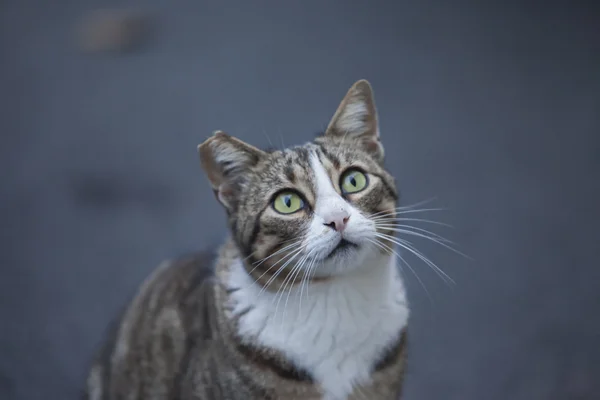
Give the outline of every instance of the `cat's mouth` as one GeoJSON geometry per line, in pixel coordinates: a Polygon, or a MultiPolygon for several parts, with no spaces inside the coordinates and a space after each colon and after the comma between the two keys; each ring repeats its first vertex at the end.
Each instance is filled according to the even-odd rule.
{"type": "Polygon", "coordinates": [[[358,247],[358,245],[345,239],[341,239],[341,240],[338,244],[329,254],[325,259],[329,259],[338,255],[341,255],[353,249],[359,248],[358,247]]]}

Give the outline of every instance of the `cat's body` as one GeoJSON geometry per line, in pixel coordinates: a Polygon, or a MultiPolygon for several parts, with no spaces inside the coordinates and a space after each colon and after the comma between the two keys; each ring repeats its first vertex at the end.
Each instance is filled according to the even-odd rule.
{"type": "Polygon", "coordinates": [[[201,159],[218,199],[226,208],[232,236],[216,255],[202,254],[166,263],[147,279],[121,318],[89,376],[86,395],[90,400],[119,399],[196,399],[209,400],[308,399],[341,400],[350,399],[397,400],[401,392],[406,351],[406,327],[409,313],[403,284],[386,233],[392,232],[397,196],[393,180],[383,167],[383,157],[370,85],[361,80],[351,88],[324,135],[306,145],[280,151],[263,152],[220,132],[200,146],[201,159]]]}

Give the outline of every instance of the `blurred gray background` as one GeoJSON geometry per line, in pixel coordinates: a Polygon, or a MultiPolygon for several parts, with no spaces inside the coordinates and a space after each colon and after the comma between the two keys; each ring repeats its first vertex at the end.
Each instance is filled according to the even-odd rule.
{"type": "Polygon", "coordinates": [[[351,83],[364,77],[374,84],[389,167],[397,178],[405,204],[436,197],[430,205],[450,210],[425,215],[456,227],[434,230],[454,241],[474,262],[422,240],[417,246],[457,282],[448,286],[423,263],[409,259],[430,295],[410,273],[405,274],[412,306],[410,360],[405,399],[515,400],[600,399],[600,252],[598,228],[600,184],[600,30],[598,7],[591,2],[510,2],[376,1],[357,3],[337,1],[63,1],[3,0],[0,4],[0,236],[0,399],[77,399],[89,362],[106,326],[140,282],[161,260],[220,242],[225,235],[224,218],[199,167],[195,147],[217,128],[257,145],[303,143],[324,127],[351,83]],[[120,55],[84,54],[76,47],[74,26],[86,11],[109,6],[137,6],[156,15],[158,28],[152,40],[138,52],[120,55]]]}

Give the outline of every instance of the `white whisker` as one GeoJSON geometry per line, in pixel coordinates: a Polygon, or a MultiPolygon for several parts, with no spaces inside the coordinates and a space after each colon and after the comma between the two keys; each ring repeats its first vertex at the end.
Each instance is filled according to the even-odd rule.
{"type": "Polygon", "coordinates": [[[415,233],[421,232],[423,234],[430,235],[432,236],[428,236],[429,239],[434,240],[436,239],[446,243],[454,244],[452,241],[440,235],[420,227],[415,227],[410,225],[398,224],[376,224],[376,228],[382,228],[390,231],[402,233],[411,233],[413,232],[406,229],[414,229],[416,232],[415,233]]]}
{"type": "MultiPolygon", "coordinates": [[[[386,229],[400,233],[419,237],[430,240],[452,251],[457,254],[462,256],[468,259],[472,258],[461,252],[448,244],[446,243],[450,243],[454,244],[453,242],[440,236],[439,238],[435,237],[431,237],[418,232],[410,231],[409,230],[393,228],[384,226],[384,229],[386,229]]],[[[410,228],[415,228],[414,226],[410,228]]],[[[440,235],[432,234],[438,236],[440,235]]]]}
{"type": "MultiPolygon", "coordinates": [[[[284,291],[287,286],[287,283],[297,267],[299,263],[296,263],[288,275],[284,279],[284,280],[280,285],[272,301],[273,304],[278,297],[279,299],[276,306],[275,313],[276,318],[278,306],[284,291]],[[281,297],[279,295],[281,291],[281,297]]],[[[294,257],[287,262],[273,277],[274,278],[292,261],[293,261],[299,253],[297,253],[294,257]]],[[[304,256],[299,260],[301,261],[305,256],[304,256]]],[[[283,323],[283,318],[282,321],[283,323]]]]}
{"type": "Polygon", "coordinates": [[[445,211],[448,209],[442,208],[428,208],[426,209],[410,209],[406,210],[400,209],[392,209],[380,212],[369,216],[372,220],[376,220],[381,219],[390,218],[391,215],[398,214],[402,215],[405,214],[436,211],[445,211]]]}
{"type": "MultiPolygon", "coordinates": [[[[304,269],[304,272],[302,278],[300,287],[299,302],[299,313],[301,316],[302,312],[302,295],[304,286],[307,285],[307,298],[308,300],[308,284],[307,284],[308,280],[307,280],[309,272],[313,265],[316,261],[316,258],[313,257],[310,261],[310,263],[307,268],[304,269]]],[[[309,258],[315,250],[314,248],[309,254],[309,258]]]]}
{"type": "MultiPolygon", "coordinates": [[[[295,281],[300,274],[304,268],[304,266],[309,259],[309,258],[312,253],[313,249],[298,263],[299,265],[296,272],[293,277],[284,306],[283,314],[282,318],[284,321],[285,317],[285,314],[289,300],[291,294],[294,289],[294,285],[295,281]]],[[[301,300],[301,286],[299,295],[300,297],[300,302],[301,300]]]]}
{"type": "Polygon", "coordinates": [[[431,267],[441,278],[445,280],[449,283],[456,284],[454,280],[446,273],[434,263],[430,260],[410,242],[405,240],[404,239],[402,247],[412,252],[416,256],[431,267]]]}
{"type": "MultiPolygon", "coordinates": [[[[279,242],[278,244],[280,245],[288,243],[292,241],[296,241],[299,242],[298,238],[296,237],[294,237],[294,238],[279,242]]],[[[242,260],[242,261],[246,261],[253,257],[258,251],[258,250],[251,252],[246,258],[245,256],[242,260]]],[[[261,261],[263,260],[259,260],[254,263],[261,261]]]]}
{"type": "Polygon", "coordinates": [[[450,228],[455,228],[451,225],[446,223],[426,219],[416,218],[408,218],[400,217],[398,218],[390,218],[390,220],[392,220],[400,222],[404,222],[408,221],[413,222],[420,222],[437,225],[444,226],[450,228]]]}
{"type": "MultiPolygon", "coordinates": [[[[291,255],[292,255],[291,258],[286,261],[282,266],[278,268],[276,272],[269,278],[265,284],[261,289],[258,294],[259,297],[277,277],[294,258],[304,250],[304,246],[292,252],[285,256],[287,257],[291,255]]],[[[269,270],[272,268],[270,266],[269,270]]],[[[269,271],[267,269],[267,271],[265,273],[269,271]]]]}
{"type": "Polygon", "coordinates": [[[284,307],[282,315],[282,324],[285,319],[285,313],[290,294],[291,294],[295,280],[308,256],[307,253],[297,262],[288,274],[284,280],[281,286],[281,294],[278,299],[275,311],[275,316],[277,315],[277,311],[282,298],[289,283],[291,288],[288,291],[288,295],[284,307]]]}
{"type": "MultiPolygon", "coordinates": [[[[419,206],[429,203],[434,200],[435,200],[435,197],[432,197],[432,198],[425,200],[412,204],[404,206],[399,206],[394,208],[393,210],[396,211],[409,210],[414,209],[419,206]]],[[[389,213],[390,210],[385,210],[369,215],[369,217],[371,217],[385,213],[389,213]]]]}
{"type": "Polygon", "coordinates": [[[249,272],[251,273],[263,263],[274,256],[283,252],[297,245],[303,241],[299,240],[289,245],[284,247],[264,258],[255,262],[254,264],[256,264],[252,270],[249,272]]]}
{"type": "Polygon", "coordinates": [[[265,129],[263,129],[263,133],[272,148],[276,148],[275,147],[272,142],[265,129]]]}
{"type": "MultiPolygon", "coordinates": [[[[279,260],[277,261],[272,265],[252,283],[255,284],[266,274],[278,264],[294,253],[294,252],[298,250],[299,249],[292,249],[285,255],[279,260]]],[[[250,273],[254,271],[258,266],[255,266],[250,272],[250,273]]]]}
{"type": "Polygon", "coordinates": [[[376,233],[376,236],[389,241],[409,251],[420,259],[433,269],[444,281],[448,281],[455,284],[454,280],[451,278],[442,270],[434,263],[426,257],[419,251],[409,242],[405,240],[394,237],[386,234],[376,233]]]}
{"type": "Polygon", "coordinates": [[[416,272],[406,260],[397,252],[392,248],[384,243],[382,243],[376,240],[370,239],[369,241],[375,245],[386,251],[390,252],[398,258],[402,263],[406,265],[415,277],[424,290],[429,299],[433,304],[433,300],[429,292],[424,284],[421,279],[416,272]]]}

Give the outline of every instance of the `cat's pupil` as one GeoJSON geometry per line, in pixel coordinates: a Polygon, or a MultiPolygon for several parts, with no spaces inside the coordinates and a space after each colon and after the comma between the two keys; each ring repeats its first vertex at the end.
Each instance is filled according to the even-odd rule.
{"type": "Polygon", "coordinates": [[[291,207],[291,196],[285,196],[284,200],[285,204],[288,208],[291,207]]]}
{"type": "Polygon", "coordinates": [[[349,177],[350,179],[350,184],[355,187],[356,187],[356,180],[354,176],[353,175],[349,177]]]}

